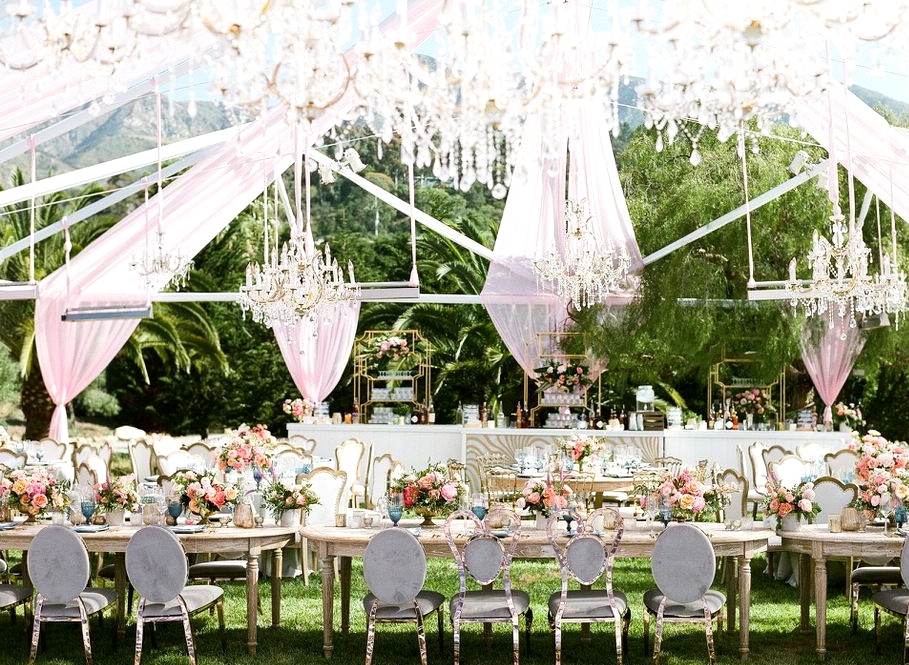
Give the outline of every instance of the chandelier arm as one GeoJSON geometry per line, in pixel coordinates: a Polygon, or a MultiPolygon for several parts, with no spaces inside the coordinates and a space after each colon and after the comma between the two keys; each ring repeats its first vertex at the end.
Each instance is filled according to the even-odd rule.
{"type": "Polygon", "coordinates": [[[753,244],[752,235],[751,212],[751,208],[749,196],[749,185],[747,163],[747,152],[744,139],[744,127],[740,127],[738,149],[742,163],[746,226],[747,238],[748,264],[749,273],[748,288],[754,288],[756,284],[754,273],[753,244]]]}

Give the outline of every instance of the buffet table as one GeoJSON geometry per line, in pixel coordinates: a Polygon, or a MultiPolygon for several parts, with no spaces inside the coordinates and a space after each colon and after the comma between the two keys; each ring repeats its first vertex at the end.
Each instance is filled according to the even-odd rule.
{"type": "MultiPolygon", "coordinates": [[[[323,650],[326,658],[332,658],[334,635],[334,557],[340,557],[341,606],[341,631],[347,633],[349,625],[351,557],[361,557],[367,545],[377,529],[338,528],[331,526],[306,526],[301,529],[302,536],[308,539],[309,547],[317,552],[321,559],[323,604],[323,650]]],[[[750,590],[751,586],[751,560],[754,555],[765,550],[771,531],[761,529],[736,531],[727,531],[722,524],[705,523],[697,525],[708,534],[718,557],[729,557],[737,562],[737,581],[730,574],[727,578],[727,597],[730,630],[734,630],[736,599],[740,616],[740,657],[745,660],[749,655],[750,590]]],[[[627,520],[624,533],[617,553],[618,557],[648,557],[652,554],[655,540],[649,529],[627,520]]],[[[521,531],[515,558],[556,559],[544,531],[525,526],[521,531]]],[[[451,553],[442,528],[420,530],[419,539],[428,556],[451,559],[451,553]]],[[[552,589],[558,588],[558,565],[553,561],[552,589]]],[[[452,560],[452,575],[457,576],[452,560]]]]}
{"type": "MultiPolygon", "coordinates": [[[[269,526],[249,529],[227,526],[211,528],[197,534],[177,534],[186,553],[212,553],[243,552],[247,559],[247,644],[249,653],[255,655],[257,645],[257,620],[259,557],[262,552],[272,550],[275,558],[271,595],[272,626],[280,626],[281,575],[282,559],[281,548],[293,543],[298,527],[269,526]]],[[[125,553],[128,541],[138,527],[122,526],[95,533],[80,533],[89,552],[98,553],[114,552],[116,560],[116,587],[119,599],[117,614],[118,637],[122,638],[125,634],[125,592],[126,588],[125,553]]],[[[32,540],[44,525],[20,525],[13,529],[0,531],[0,549],[22,550],[24,560],[32,540]]]]}

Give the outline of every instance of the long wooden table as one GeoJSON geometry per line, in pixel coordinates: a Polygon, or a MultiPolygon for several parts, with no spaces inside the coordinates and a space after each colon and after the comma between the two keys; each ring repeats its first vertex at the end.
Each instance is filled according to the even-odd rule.
{"type": "Polygon", "coordinates": [[[790,532],[780,531],[782,550],[800,554],[800,575],[801,627],[804,631],[809,625],[810,595],[810,566],[814,563],[814,577],[816,636],[816,653],[819,659],[824,659],[826,654],[827,561],[833,558],[856,558],[869,557],[879,559],[883,557],[899,557],[905,538],[897,534],[878,532],[849,532],[831,533],[825,524],[815,525],[801,525],[799,530],[790,532]]]}
{"type": "MultiPolygon", "coordinates": [[[[244,529],[230,526],[208,528],[205,532],[194,534],[177,534],[187,553],[213,553],[243,552],[248,560],[246,585],[247,599],[247,645],[250,654],[255,655],[257,644],[257,628],[259,557],[263,551],[273,551],[274,560],[271,597],[272,626],[280,625],[280,595],[282,560],[281,548],[292,543],[299,527],[266,526],[258,528],[244,529]]],[[[138,529],[134,526],[121,526],[97,533],[81,533],[88,552],[115,552],[116,572],[116,587],[119,598],[117,613],[118,634],[122,637],[125,633],[125,593],[127,581],[125,571],[125,551],[131,535],[138,529]]],[[[34,537],[44,525],[22,525],[10,530],[0,531],[0,549],[23,550],[25,556],[34,537]]]]}
{"type": "MultiPolygon", "coordinates": [[[[340,557],[339,565],[341,589],[341,630],[345,634],[349,629],[351,557],[360,557],[377,529],[338,528],[331,526],[306,526],[301,529],[302,536],[308,540],[309,547],[318,552],[322,562],[323,621],[323,651],[326,658],[332,658],[334,635],[334,558],[340,557]]],[[[747,660],[749,654],[749,625],[750,615],[751,561],[754,555],[765,550],[772,532],[768,530],[726,531],[722,524],[697,524],[708,534],[718,557],[726,557],[737,563],[737,585],[731,566],[727,567],[728,603],[728,630],[734,630],[735,622],[736,596],[740,617],[740,657],[747,660]]],[[[648,557],[652,554],[655,540],[649,529],[627,519],[624,534],[617,553],[618,557],[648,557]]],[[[519,558],[556,559],[544,531],[529,526],[522,528],[515,556],[519,558]]],[[[422,529],[419,538],[428,556],[450,558],[451,553],[442,529],[422,529]]]]}

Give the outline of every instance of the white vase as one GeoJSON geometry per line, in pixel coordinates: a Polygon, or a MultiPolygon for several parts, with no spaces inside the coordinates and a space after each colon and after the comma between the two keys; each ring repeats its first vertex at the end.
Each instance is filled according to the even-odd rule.
{"type": "Polygon", "coordinates": [[[847,434],[852,432],[852,428],[845,422],[841,422],[839,425],[839,431],[843,433],[847,433],[847,434]]]}
{"type": "Polygon", "coordinates": [[[301,524],[301,510],[297,509],[283,511],[278,520],[280,527],[299,527],[301,524]]]}
{"type": "Polygon", "coordinates": [[[541,513],[535,513],[535,526],[536,530],[541,531],[545,531],[548,519],[541,513]]]}
{"type": "Polygon", "coordinates": [[[121,509],[117,510],[108,511],[106,515],[106,520],[109,526],[122,526],[125,522],[125,510],[121,509]]]}
{"type": "Polygon", "coordinates": [[[800,522],[798,518],[794,513],[790,513],[781,519],[780,524],[780,531],[787,532],[792,532],[800,530],[800,522]]]}

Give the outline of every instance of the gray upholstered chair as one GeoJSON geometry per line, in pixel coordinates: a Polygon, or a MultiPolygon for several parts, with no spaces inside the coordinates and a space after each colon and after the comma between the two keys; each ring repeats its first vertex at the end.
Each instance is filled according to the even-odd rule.
{"type": "Polygon", "coordinates": [[[551,594],[548,600],[548,615],[550,626],[554,632],[556,665],[561,664],[562,624],[567,623],[613,623],[615,628],[616,662],[621,665],[631,617],[626,595],[613,589],[612,574],[615,555],[623,533],[623,521],[618,511],[611,508],[602,508],[592,512],[585,518],[573,510],[560,510],[551,515],[547,523],[547,536],[556,556],[561,572],[561,589],[551,594]],[[556,528],[565,514],[570,514],[577,527],[576,535],[570,538],[556,528]],[[607,513],[615,525],[615,529],[602,532],[595,531],[595,527],[604,523],[607,513]],[[595,590],[594,585],[603,579],[603,588],[595,590]],[[569,588],[569,584],[574,582],[581,585],[580,589],[569,588]]]}
{"type": "Polygon", "coordinates": [[[880,628],[881,624],[880,615],[882,610],[899,617],[903,620],[903,643],[902,664],[907,665],[907,653],[909,653],[909,588],[905,588],[909,585],[909,538],[903,544],[901,552],[899,568],[903,584],[902,588],[881,590],[872,595],[872,600],[875,604],[875,636],[878,652],[880,648],[880,628]]]}
{"type": "Polygon", "coordinates": [[[196,659],[194,637],[190,617],[194,614],[214,606],[217,610],[223,648],[224,640],[223,589],[212,585],[187,585],[187,562],[182,546],[176,536],[168,530],[159,526],[149,526],[139,529],[131,538],[126,549],[126,567],[129,580],[140,596],[136,618],[136,636],[135,665],[140,664],[145,623],[182,622],[191,665],[195,665],[196,659]]]}
{"type": "Polygon", "coordinates": [[[530,648],[530,633],[533,617],[527,592],[512,589],[510,568],[513,555],[520,537],[521,519],[512,511],[501,508],[491,508],[482,522],[470,511],[456,511],[446,520],[444,529],[447,541],[459,570],[459,592],[450,600],[450,611],[453,633],[454,665],[458,665],[460,653],[460,632],[462,623],[508,623],[512,624],[514,664],[519,664],[519,616],[524,615],[527,648],[530,648]],[[466,521],[473,535],[464,540],[460,526],[466,521]],[[492,589],[491,585],[501,577],[502,589],[492,589]],[[505,526],[501,532],[493,533],[492,524],[505,526]],[[468,582],[479,585],[484,589],[468,589],[468,582]]]}
{"type": "Polygon", "coordinates": [[[363,573],[369,592],[362,601],[367,617],[367,635],[365,664],[370,665],[372,661],[376,624],[380,622],[399,623],[416,622],[421,664],[427,665],[426,644],[424,629],[424,617],[437,612],[439,648],[441,653],[443,645],[443,610],[444,596],[436,591],[422,589],[426,574],[426,555],[418,540],[408,530],[397,528],[382,530],[372,538],[363,555],[363,573]]]}
{"type": "MultiPolygon", "coordinates": [[[[31,597],[31,589],[21,585],[4,583],[0,585],[0,610],[9,609],[13,617],[15,613],[15,608],[19,605],[25,605],[31,597]]],[[[5,574],[6,569],[6,562],[0,559],[0,567],[5,574]]]]}
{"type": "Polygon", "coordinates": [[[86,588],[90,574],[89,558],[83,540],[71,529],[65,526],[51,525],[41,529],[29,545],[27,562],[28,574],[37,592],[34,604],[33,627],[29,663],[35,663],[41,625],[46,622],[80,622],[81,626],[86,662],[91,665],[92,658],[88,619],[92,615],[100,612],[117,601],[116,592],[108,589],[86,588]]]}
{"type": "Polygon", "coordinates": [[[722,636],[723,609],[726,600],[723,593],[709,589],[716,572],[715,552],[709,538],[696,526],[686,523],[669,525],[657,538],[651,561],[652,574],[657,587],[644,593],[645,612],[644,617],[645,651],[649,650],[649,624],[651,615],[655,617],[653,664],[658,665],[662,639],[663,623],[700,623],[705,629],[709,662],[713,665],[715,658],[712,621],[717,618],[718,633],[722,636]]]}

